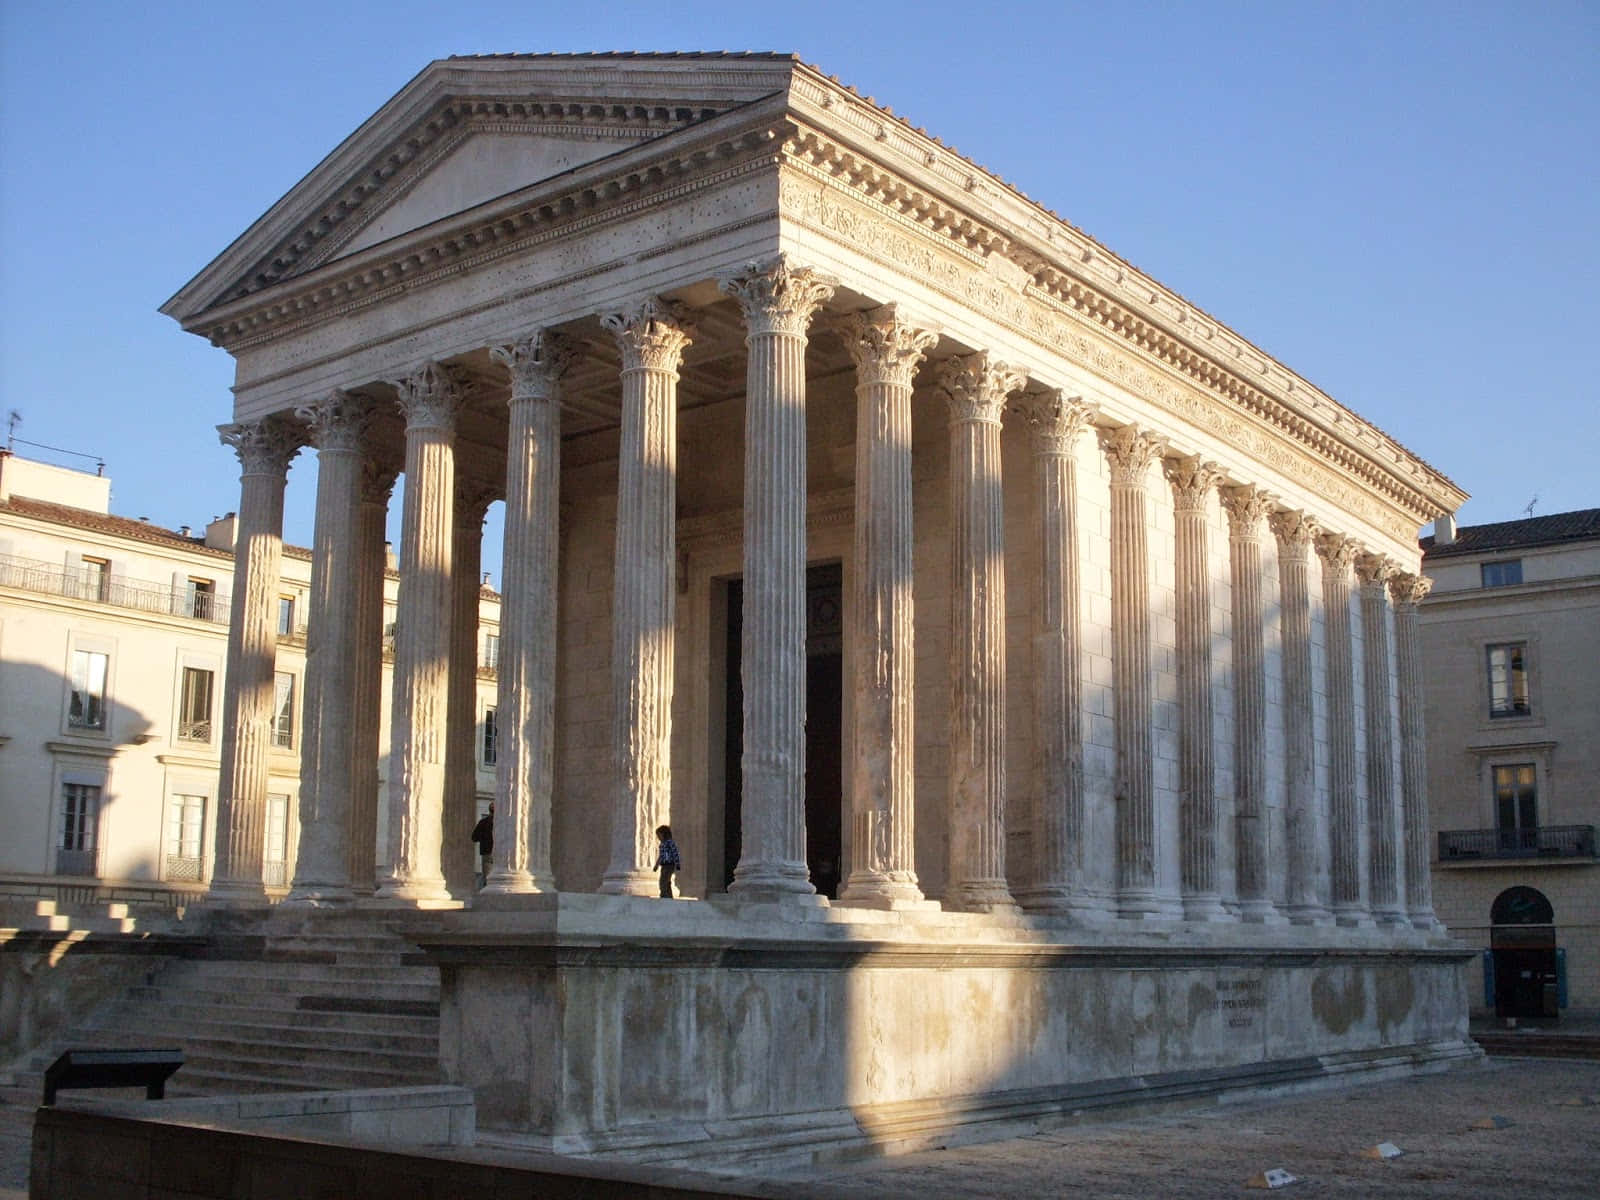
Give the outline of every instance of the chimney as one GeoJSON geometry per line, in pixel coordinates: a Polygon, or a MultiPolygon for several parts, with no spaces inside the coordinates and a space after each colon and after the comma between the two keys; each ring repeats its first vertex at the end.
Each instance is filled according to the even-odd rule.
{"type": "Polygon", "coordinates": [[[399,567],[399,560],[398,556],[394,551],[392,542],[386,541],[384,544],[386,565],[387,569],[397,571],[399,567]]]}
{"type": "Polygon", "coordinates": [[[1455,518],[1453,514],[1444,514],[1437,518],[1434,524],[1434,544],[1435,548],[1451,545],[1456,541],[1457,529],[1455,518]]]}
{"type": "Polygon", "coordinates": [[[235,545],[237,526],[236,514],[230,511],[208,523],[205,530],[204,543],[208,548],[232,551],[235,545]]]}
{"type": "Polygon", "coordinates": [[[180,527],[179,532],[180,536],[186,539],[191,538],[191,527],[186,524],[181,526],[180,527]]]}

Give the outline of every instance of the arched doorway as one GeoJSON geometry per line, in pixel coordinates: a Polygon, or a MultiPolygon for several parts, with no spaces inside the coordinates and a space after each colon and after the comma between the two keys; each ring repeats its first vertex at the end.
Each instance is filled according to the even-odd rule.
{"type": "Polygon", "coordinates": [[[1556,1020],[1559,1015],[1560,981],[1552,904],[1543,893],[1531,887],[1518,885],[1499,893],[1491,907],[1491,945],[1493,969],[1493,996],[1496,1017],[1523,1020],[1556,1020]]]}

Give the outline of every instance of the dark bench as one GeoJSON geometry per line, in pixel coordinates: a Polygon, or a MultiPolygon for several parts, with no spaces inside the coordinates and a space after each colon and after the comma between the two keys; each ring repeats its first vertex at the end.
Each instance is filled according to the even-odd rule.
{"type": "Polygon", "coordinates": [[[166,1080],[184,1064],[183,1052],[178,1049],[74,1049],[62,1053],[45,1071],[42,1105],[53,1106],[58,1089],[145,1087],[147,1099],[163,1099],[166,1080]]]}

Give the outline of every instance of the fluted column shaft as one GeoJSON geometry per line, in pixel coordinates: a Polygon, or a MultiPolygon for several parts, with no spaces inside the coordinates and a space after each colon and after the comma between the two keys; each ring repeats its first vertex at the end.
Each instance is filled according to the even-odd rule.
{"type": "Polygon", "coordinates": [[[1207,547],[1206,501],[1222,476],[1219,468],[1196,457],[1167,460],[1164,465],[1174,498],[1175,534],[1175,628],[1179,707],[1180,873],[1184,917],[1191,920],[1216,920],[1225,916],[1217,880],[1217,805],[1214,779],[1210,576],[1207,547]]]}
{"type": "Polygon", "coordinates": [[[1163,912],[1156,890],[1155,803],[1153,738],[1154,712],[1151,672],[1151,622],[1147,533],[1148,517],[1147,473],[1161,446],[1152,436],[1131,425],[1101,432],[1101,443],[1110,467],[1113,667],[1116,758],[1118,915],[1137,919],[1163,912]]]}
{"type": "Polygon", "coordinates": [[[491,351],[511,374],[510,420],[508,441],[497,716],[500,738],[496,770],[495,854],[484,897],[555,891],[551,854],[557,633],[560,449],[560,381],[573,359],[573,349],[558,336],[541,330],[520,341],[491,351]]]}
{"type": "Polygon", "coordinates": [[[370,461],[363,464],[361,504],[357,537],[356,593],[352,635],[355,648],[355,692],[353,726],[353,774],[350,813],[350,878],[354,894],[369,897],[376,887],[377,819],[378,814],[384,596],[387,559],[385,536],[389,501],[397,472],[370,461]]]}
{"type": "Polygon", "coordinates": [[[1417,606],[1431,589],[1431,579],[1411,574],[1399,574],[1389,583],[1395,606],[1396,649],[1399,678],[1399,723],[1400,729],[1406,908],[1411,923],[1418,929],[1431,930],[1439,925],[1431,905],[1431,875],[1423,680],[1417,606]]]}
{"type": "Polygon", "coordinates": [[[1351,622],[1352,565],[1357,544],[1342,535],[1326,534],[1319,540],[1318,551],[1321,556],[1327,648],[1327,685],[1329,720],[1330,847],[1331,906],[1337,923],[1354,928],[1367,922],[1368,914],[1362,901],[1359,792],[1358,787],[1358,746],[1354,694],[1354,653],[1351,622]]]}
{"type": "Polygon", "coordinates": [[[682,353],[691,338],[681,316],[653,299],[626,313],[608,315],[603,322],[616,336],[622,353],[622,431],[620,448],[614,584],[612,657],[614,777],[610,859],[600,890],[615,894],[656,895],[658,886],[652,869],[655,827],[666,822],[670,809],[671,723],[674,671],[677,378],[682,353]]]}
{"type": "Polygon", "coordinates": [[[813,313],[833,295],[834,284],[782,260],[752,265],[721,281],[721,287],[739,301],[747,327],[747,395],[745,432],[744,565],[741,658],[743,693],[741,852],[730,891],[750,897],[814,894],[806,863],[805,802],[806,626],[805,622],[806,520],[806,334],[813,313]]]}
{"type": "Polygon", "coordinates": [[[1264,520],[1272,504],[1265,492],[1246,486],[1224,488],[1223,497],[1230,524],[1230,571],[1232,603],[1235,750],[1236,894],[1240,920],[1263,923],[1272,919],[1276,912],[1269,894],[1267,870],[1266,757],[1266,702],[1264,636],[1265,614],[1261,541],[1264,520]]]}
{"type": "Polygon", "coordinates": [[[299,434],[290,424],[271,418],[255,423],[219,426],[222,441],[236,449],[241,465],[241,494],[234,550],[234,575],[222,716],[221,757],[211,899],[222,902],[265,903],[263,871],[268,756],[272,742],[275,691],[276,607],[280,576],[284,492],[288,465],[300,447],[299,434]]]}
{"type": "Polygon", "coordinates": [[[1029,424],[1035,472],[1035,519],[1039,537],[1039,583],[1034,617],[1035,734],[1040,750],[1040,794],[1034,811],[1033,881],[1020,898],[1024,907],[1035,911],[1074,912],[1095,908],[1085,890],[1084,835],[1086,821],[1083,774],[1080,584],[1078,557],[1075,443],[1090,419],[1090,410],[1081,401],[1055,390],[1021,399],[1015,409],[1029,424]]]}
{"type": "Polygon", "coordinates": [[[1388,582],[1394,574],[1393,564],[1377,555],[1366,554],[1357,558],[1363,628],[1363,670],[1368,798],[1369,892],[1373,915],[1380,925],[1401,924],[1405,919],[1398,874],[1395,783],[1394,779],[1389,635],[1388,628],[1388,582]]]}
{"type": "Polygon", "coordinates": [[[476,706],[482,531],[486,511],[496,494],[496,489],[457,476],[454,506],[452,540],[452,618],[449,641],[449,669],[446,723],[446,785],[443,815],[444,824],[443,865],[447,888],[455,898],[464,900],[472,895],[477,871],[477,848],[469,839],[477,818],[476,706]]]}
{"type": "Polygon", "coordinates": [[[912,509],[911,402],[914,371],[937,335],[904,324],[891,307],[842,321],[840,331],[856,365],[857,389],[853,601],[850,611],[853,675],[853,729],[850,791],[852,812],[851,870],[839,897],[842,903],[881,906],[922,900],[915,867],[914,815],[913,634],[914,591],[912,509]]]}
{"type": "Polygon", "coordinates": [[[389,779],[388,872],[377,892],[377,898],[422,906],[444,905],[450,900],[442,872],[446,723],[453,588],[452,579],[455,421],[464,398],[459,384],[435,363],[395,384],[406,423],[405,483],[402,518],[400,584],[397,605],[389,779]]]}
{"type": "Polygon", "coordinates": [[[1315,741],[1311,619],[1308,572],[1311,548],[1321,529],[1304,513],[1281,510],[1273,515],[1272,526],[1278,538],[1281,606],[1283,625],[1284,711],[1287,850],[1287,904],[1289,919],[1298,924],[1322,923],[1330,916],[1318,893],[1318,880],[1325,871],[1325,841],[1316,803],[1315,770],[1315,741]]]}
{"type": "Polygon", "coordinates": [[[319,457],[302,726],[298,848],[293,884],[284,904],[313,906],[346,904],[354,897],[350,884],[350,812],[355,773],[354,738],[356,659],[353,621],[358,584],[358,531],[361,500],[363,432],[370,415],[366,401],[337,390],[320,403],[296,411],[308,425],[319,457]]]}

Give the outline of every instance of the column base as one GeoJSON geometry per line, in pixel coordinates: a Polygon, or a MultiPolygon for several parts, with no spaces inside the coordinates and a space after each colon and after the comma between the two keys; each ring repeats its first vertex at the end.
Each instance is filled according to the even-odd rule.
{"type": "Polygon", "coordinates": [[[1436,914],[1431,910],[1412,911],[1410,915],[1410,922],[1413,927],[1424,932],[1437,932],[1443,930],[1443,925],[1437,918],[1436,914]]]}
{"type": "Polygon", "coordinates": [[[1238,920],[1242,923],[1274,925],[1288,923],[1270,900],[1258,898],[1256,899],[1241,899],[1238,903],[1238,920]]]}
{"type": "Polygon", "coordinates": [[[1373,913],[1373,919],[1378,926],[1389,928],[1408,926],[1410,921],[1406,913],[1398,909],[1375,909],[1373,913]]]}
{"type": "Polygon", "coordinates": [[[355,902],[354,892],[349,887],[341,885],[301,884],[296,883],[279,906],[287,908],[348,908],[355,902]]]}
{"type": "Polygon", "coordinates": [[[378,907],[402,907],[436,909],[459,908],[463,905],[446,891],[442,877],[433,880],[387,881],[381,885],[367,904],[378,907]]]}
{"type": "Polygon", "coordinates": [[[955,884],[945,898],[944,907],[953,911],[973,913],[1009,914],[1020,914],[1021,909],[1003,882],[984,880],[975,880],[955,884]]]}
{"type": "Polygon", "coordinates": [[[547,894],[557,891],[552,875],[506,869],[491,872],[483,888],[472,898],[476,901],[486,896],[503,896],[547,894]]]}
{"type": "Polygon", "coordinates": [[[1356,905],[1347,904],[1341,905],[1335,904],[1333,912],[1337,927],[1351,929],[1363,929],[1372,928],[1374,924],[1371,915],[1367,910],[1356,905]]]}
{"type": "Polygon", "coordinates": [[[936,908],[937,902],[927,902],[915,882],[895,879],[876,873],[863,872],[848,879],[840,892],[837,903],[842,906],[863,907],[883,909],[920,907],[930,903],[936,908]]]}
{"type": "Polygon", "coordinates": [[[1290,905],[1287,914],[1290,923],[1299,926],[1330,926],[1335,922],[1333,913],[1319,904],[1290,905]]]}
{"type": "Polygon", "coordinates": [[[204,903],[220,907],[247,908],[267,908],[271,906],[271,901],[263,884],[256,882],[222,881],[213,880],[204,897],[204,903]]]}
{"type": "Polygon", "coordinates": [[[659,877],[655,871],[635,869],[624,872],[607,872],[604,876],[599,890],[601,894],[647,897],[659,897],[660,892],[659,877]]]}
{"type": "Polygon", "coordinates": [[[787,895],[814,895],[815,889],[803,864],[764,863],[751,865],[741,864],[736,868],[734,879],[728,889],[729,894],[741,898],[774,898],[787,895]]]}
{"type": "Polygon", "coordinates": [[[1105,919],[1108,915],[1102,902],[1071,886],[1059,884],[1044,884],[1021,889],[1014,893],[1015,899],[1024,911],[1042,915],[1068,917],[1088,921],[1105,919]]]}
{"type": "Polygon", "coordinates": [[[1143,920],[1182,919],[1184,914],[1182,903],[1174,898],[1160,895],[1152,888],[1141,887],[1119,889],[1116,895],[1116,915],[1121,920],[1143,920]]]}
{"type": "Polygon", "coordinates": [[[1183,898],[1183,920],[1193,922],[1230,922],[1236,919],[1223,905],[1219,896],[1214,894],[1187,896],[1183,898]]]}

